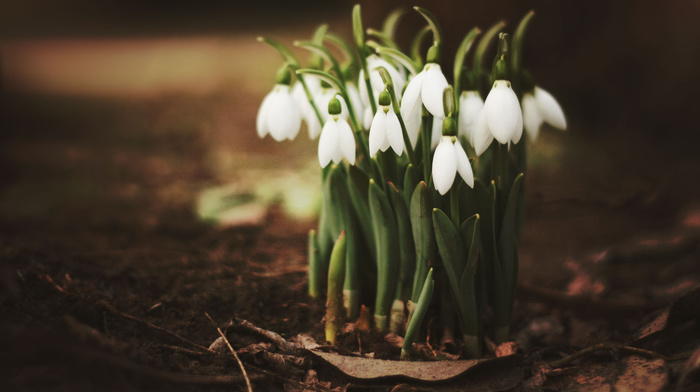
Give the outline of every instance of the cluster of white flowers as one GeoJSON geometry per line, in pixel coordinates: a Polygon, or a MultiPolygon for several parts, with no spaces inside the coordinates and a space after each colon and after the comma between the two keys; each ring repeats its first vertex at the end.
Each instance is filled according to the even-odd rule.
{"type": "MultiPolygon", "coordinates": [[[[360,71],[357,84],[349,81],[345,83],[345,90],[354,113],[362,116],[353,122],[369,130],[368,150],[370,158],[391,148],[399,157],[405,150],[402,123],[411,146],[415,148],[421,131],[423,108],[432,116],[431,150],[434,150],[432,175],[436,189],[443,195],[450,189],[458,172],[469,186],[473,187],[473,175],[469,160],[459,140],[471,144],[476,156],[483,154],[495,139],[503,145],[519,144],[524,128],[534,142],[544,121],[559,129],[566,129],[566,120],[559,104],[548,92],[538,87],[524,93],[521,105],[508,79],[496,79],[484,101],[477,90],[462,91],[459,97],[459,110],[456,124],[458,139],[451,134],[443,134],[443,122],[450,113],[445,112],[443,97],[448,82],[439,64],[430,60],[418,74],[411,76],[409,70],[373,53],[366,58],[372,98],[364,78],[364,71],[360,71]],[[391,95],[378,70],[382,66],[392,78],[393,90],[391,95]],[[390,95],[394,96],[401,108],[397,113],[392,106],[390,95]]],[[[302,121],[306,123],[310,138],[321,136],[318,148],[319,163],[323,168],[332,161],[338,163],[344,158],[354,165],[356,141],[349,119],[348,105],[338,90],[325,83],[316,75],[304,75],[306,90],[299,80],[292,87],[280,81],[264,99],[257,116],[257,132],[260,137],[270,134],[277,141],[294,139],[299,132],[302,121]],[[338,99],[341,111],[329,115],[329,102],[338,99]]]]}

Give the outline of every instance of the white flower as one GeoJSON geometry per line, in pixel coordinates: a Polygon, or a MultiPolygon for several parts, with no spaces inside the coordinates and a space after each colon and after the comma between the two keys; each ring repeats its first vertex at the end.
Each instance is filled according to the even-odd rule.
{"type": "Polygon", "coordinates": [[[330,100],[335,97],[339,100],[342,108],[341,116],[347,121],[348,119],[348,109],[344,99],[339,95],[337,90],[333,88],[330,87],[326,88],[322,88],[319,94],[314,97],[314,101],[321,114],[324,121],[326,123],[330,116],[327,111],[330,100]]]}
{"type": "MultiPolygon", "coordinates": [[[[292,90],[292,95],[296,102],[301,112],[304,121],[306,122],[310,139],[315,139],[320,134],[321,128],[321,124],[316,113],[307,96],[301,83],[296,82],[292,90]]],[[[305,81],[312,97],[320,91],[320,81],[315,77],[308,77],[314,75],[305,75],[305,81]]],[[[322,111],[324,109],[318,109],[322,111]]]]}
{"type": "Polygon", "coordinates": [[[432,175],[435,188],[443,196],[451,187],[458,172],[462,178],[469,187],[473,188],[474,184],[474,178],[472,169],[467,156],[460,143],[453,136],[443,136],[434,154],[432,168],[432,175]]]}
{"type": "Polygon", "coordinates": [[[257,115],[256,124],[256,129],[259,136],[263,137],[269,133],[275,140],[280,141],[287,139],[294,139],[298,133],[301,125],[301,113],[295,101],[292,97],[289,86],[282,84],[276,84],[271,92],[264,98],[257,115]]]}
{"type": "Polygon", "coordinates": [[[318,156],[321,167],[325,167],[329,164],[331,160],[335,163],[339,163],[344,156],[353,165],[355,161],[355,139],[351,127],[341,115],[330,115],[323,128],[319,139],[318,156]]]}
{"type": "Polygon", "coordinates": [[[496,80],[491,91],[488,95],[474,125],[472,137],[472,144],[475,149],[477,155],[481,155],[490,145],[494,138],[501,144],[518,143],[522,135],[523,125],[523,119],[522,112],[517,97],[513,91],[510,82],[506,80],[496,80]]]}
{"type": "Polygon", "coordinates": [[[427,63],[423,70],[409,81],[401,101],[401,114],[409,136],[412,146],[416,144],[421,123],[421,105],[424,105],[426,108],[435,118],[444,119],[445,116],[443,104],[443,91],[448,85],[447,81],[441,70],[440,65],[435,63],[427,63]]]}
{"type": "Polygon", "coordinates": [[[355,114],[359,114],[364,112],[364,105],[360,94],[356,85],[352,82],[347,82],[345,86],[351,103],[355,114]]]}
{"type": "MultiPolygon", "coordinates": [[[[401,97],[403,88],[406,83],[406,79],[392,64],[374,54],[367,57],[367,65],[370,75],[370,84],[372,89],[374,102],[378,101],[379,94],[384,90],[384,83],[379,72],[374,68],[383,67],[388,71],[394,85],[394,92],[398,101],[401,97]]],[[[360,70],[358,81],[360,95],[361,95],[364,104],[371,107],[369,94],[367,88],[364,78],[364,70],[360,70]]]]}
{"type": "Polygon", "coordinates": [[[433,118],[431,134],[431,151],[435,150],[441,140],[443,124],[444,120],[435,117],[433,118]]]}
{"type": "Polygon", "coordinates": [[[458,130],[458,135],[465,140],[469,141],[471,144],[473,129],[477,118],[484,105],[484,102],[480,95],[477,91],[463,91],[460,96],[458,130]]]}
{"type": "Polygon", "coordinates": [[[553,96],[545,90],[536,86],[534,90],[533,94],[525,93],[523,97],[522,104],[524,127],[530,138],[534,142],[537,138],[542,123],[545,122],[557,129],[566,130],[566,119],[562,109],[553,96]]]}
{"type": "Polygon", "coordinates": [[[369,153],[371,157],[375,156],[378,150],[385,151],[391,146],[391,147],[397,155],[401,155],[404,149],[404,145],[402,131],[399,120],[396,114],[389,106],[380,106],[372,121],[369,131],[369,153]]]}

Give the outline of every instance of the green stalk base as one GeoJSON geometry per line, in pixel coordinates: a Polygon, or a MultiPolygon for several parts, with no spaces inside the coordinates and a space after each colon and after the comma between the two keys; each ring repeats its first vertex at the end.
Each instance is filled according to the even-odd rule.
{"type": "Polygon", "coordinates": [[[388,329],[388,325],[389,317],[385,315],[374,314],[374,318],[375,324],[375,329],[379,331],[384,331],[388,329]]]}
{"type": "Polygon", "coordinates": [[[463,335],[463,351],[465,355],[468,359],[477,359],[481,358],[481,342],[479,336],[471,335],[463,335]]]}
{"type": "Polygon", "coordinates": [[[390,330],[398,335],[402,335],[404,331],[406,323],[406,315],[404,311],[404,302],[399,299],[395,299],[392,305],[390,316],[390,330]]]}
{"type": "Polygon", "coordinates": [[[510,339],[509,326],[501,326],[496,328],[494,332],[494,341],[498,344],[504,343],[509,341],[510,339]]]}
{"type": "Polygon", "coordinates": [[[343,289],[343,306],[346,312],[346,316],[350,321],[355,320],[359,317],[360,303],[360,295],[359,290],[349,290],[343,289]]]}
{"type": "Polygon", "coordinates": [[[337,338],[338,327],[335,322],[328,322],[327,321],[325,330],[326,340],[328,342],[332,345],[336,345],[336,336],[337,338]]]}

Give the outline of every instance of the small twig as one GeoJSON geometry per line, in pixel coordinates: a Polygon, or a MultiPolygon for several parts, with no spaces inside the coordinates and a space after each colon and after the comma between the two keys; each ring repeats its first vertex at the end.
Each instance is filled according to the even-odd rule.
{"type": "Polygon", "coordinates": [[[619,343],[609,342],[604,342],[588,347],[561,359],[549,362],[548,365],[553,368],[557,368],[565,366],[577,359],[594,352],[599,351],[621,351],[646,357],[653,358],[658,358],[666,360],[669,359],[665,356],[656,352],[639,348],[627,346],[619,343]]]}
{"type": "Polygon", "coordinates": [[[172,332],[160,327],[130,315],[121,312],[115,308],[110,304],[104,301],[99,301],[98,303],[104,309],[113,314],[119,316],[123,318],[137,323],[145,327],[152,329],[169,336],[192,347],[204,352],[215,353],[215,351],[208,348],[200,345],[178,335],[172,332]]]}
{"type": "Polygon", "coordinates": [[[226,336],[222,331],[215,323],[211,317],[205,311],[205,316],[209,319],[212,324],[216,328],[218,332],[225,342],[231,352],[234,356],[242,372],[244,378],[246,382],[247,386],[249,392],[253,392],[251,384],[244,366],[236,352],[232,347],[226,336]]]}

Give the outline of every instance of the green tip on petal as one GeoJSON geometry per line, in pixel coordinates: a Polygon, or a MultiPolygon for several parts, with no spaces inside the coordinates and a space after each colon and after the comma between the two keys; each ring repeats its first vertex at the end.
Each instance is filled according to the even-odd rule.
{"type": "Polygon", "coordinates": [[[391,97],[390,93],[386,90],[385,90],[380,93],[378,100],[379,105],[383,106],[387,106],[391,104],[391,97]]]}
{"type": "Polygon", "coordinates": [[[276,83],[279,84],[286,85],[290,85],[291,81],[291,73],[289,69],[289,65],[290,64],[286,63],[277,71],[276,83]]]}
{"type": "Polygon", "coordinates": [[[342,107],[340,102],[337,98],[333,97],[329,102],[328,107],[328,113],[331,115],[340,115],[342,111],[342,107]]]}
{"type": "Polygon", "coordinates": [[[441,51],[439,46],[438,45],[434,45],[429,48],[426,58],[426,63],[435,63],[439,64],[441,59],[441,51]]]}
{"type": "Polygon", "coordinates": [[[452,117],[447,117],[443,120],[442,129],[442,135],[445,136],[456,136],[457,134],[457,121],[452,117]]]}

